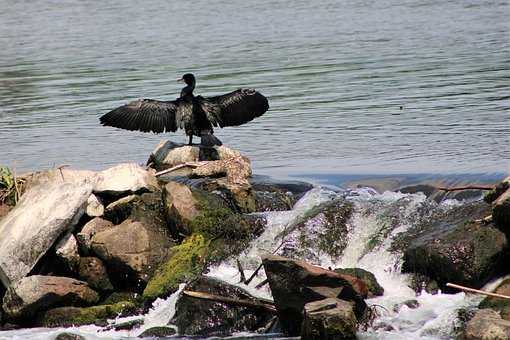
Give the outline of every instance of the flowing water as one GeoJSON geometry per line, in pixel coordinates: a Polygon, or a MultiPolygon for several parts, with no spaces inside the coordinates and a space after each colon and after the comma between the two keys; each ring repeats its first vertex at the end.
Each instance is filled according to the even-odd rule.
{"type": "MultiPolygon", "coordinates": [[[[398,234],[404,232],[432,213],[446,210],[463,203],[453,200],[448,200],[438,204],[429,200],[422,194],[405,194],[390,192],[379,194],[367,187],[354,191],[334,191],[320,187],[316,187],[299,200],[291,211],[263,213],[267,220],[267,226],[265,230],[239,258],[248,278],[260,263],[260,256],[265,253],[289,251],[294,243],[292,233],[288,234],[282,232],[291,229],[312,209],[322,203],[337,199],[345,200],[354,203],[354,212],[348,222],[348,234],[346,247],[341,255],[336,257],[328,255],[312,246],[307,260],[313,259],[313,263],[326,267],[359,267],[371,271],[385,290],[385,295],[367,300],[369,305],[378,304],[380,315],[369,329],[358,333],[359,339],[381,339],[394,340],[425,339],[434,340],[454,338],[455,328],[459,323],[457,316],[458,309],[473,307],[479,303],[482,298],[475,296],[467,296],[463,293],[433,295],[423,292],[419,296],[407,286],[410,282],[408,275],[401,273],[402,253],[390,251],[390,244],[398,234]],[[410,299],[416,299],[420,306],[416,309],[410,309],[404,306],[395,311],[393,306],[410,299]],[[375,235],[384,235],[370,248],[366,246],[375,235]],[[287,235],[284,239],[289,246],[278,248],[282,243],[282,235],[287,235]],[[393,222],[388,230],[388,218],[393,222]],[[386,330],[387,325],[392,325],[393,330],[386,330]]],[[[181,284],[180,290],[165,300],[158,299],[148,314],[139,316],[110,320],[114,323],[143,318],[144,325],[131,331],[105,331],[95,326],[85,326],[66,330],[84,335],[88,339],[117,339],[134,338],[144,330],[154,326],[167,325],[175,312],[175,304],[183,287],[181,284]]],[[[240,277],[235,260],[231,259],[209,270],[208,275],[245,288],[255,296],[271,298],[271,294],[267,285],[261,288],[255,287],[266,278],[263,269],[248,286],[239,283],[240,277]]],[[[65,329],[26,329],[16,331],[0,332],[0,339],[48,339],[65,329]]],[[[311,234],[322,228],[320,223],[307,223],[305,232],[311,234]]],[[[485,288],[495,287],[495,282],[485,288]]]]}
{"type": "Polygon", "coordinates": [[[465,0],[443,1],[414,0],[346,1],[257,0],[239,1],[184,1],[0,0],[0,164],[13,165],[20,171],[70,164],[79,168],[99,169],[123,161],[145,162],[148,154],[162,137],[185,142],[184,133],[163,136],[123,131],[100,126],[97,118],[112,108],[139,97],[174,99],[181,89],[175,80],[188,70],[198,75],[198,93],[205,95],[224,93],[243,86],[255,87],[270,98],[271,109],[265,116],[247,125],[216,132],[225,143],[240,149],[253,160],[256,171],[270,173],[275,169],[313,173],[325,171],[354,173],[419,172],[489,172],[509,170],[510,100],[510,8],[508,0],[465,0]]]}

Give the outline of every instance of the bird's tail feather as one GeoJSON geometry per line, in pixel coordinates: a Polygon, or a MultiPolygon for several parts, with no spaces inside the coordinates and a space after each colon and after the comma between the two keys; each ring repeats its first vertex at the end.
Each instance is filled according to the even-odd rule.
{"type": "Polygon", "coordinates": [[[221,146],[222,144],[222,142],[216,137],[212,134],[202,134],[201,137],[201,144],[205,146],[214,146],[216,145],[221,146]]]}

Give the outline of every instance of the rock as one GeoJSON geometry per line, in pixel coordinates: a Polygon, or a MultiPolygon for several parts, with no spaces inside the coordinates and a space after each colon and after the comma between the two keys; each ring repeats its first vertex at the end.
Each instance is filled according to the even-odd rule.
{"type": "Polygon", "coordinates": [[[360,268],[339,268],[334,270],[335,272],[341,274],[346,274],[357,278],[362,280],[367,286],[368,290],[368,297],[381,296],[384,294],[384,290],[382,286],[380,286],[376,279],[375,275],[370,272],[360,268]]]}
{"type": "Polygon", "coordinates": [[[229,207],[236,211],[244,213],[251,213],[256,211],[255,195],[250,184],[245,183],[243,184],[231,183],[225,178],[209,178],[200,184],[199,188],[205,191],[214,193],[222,197],[225,201],[229,203],[229,207]]]}
{"type": "Polygon", "coordinates": [[[55,306],[70,305],[86,306],[98,302],[99,298],[98,294],[93,290],[84,282],[65,277],[45,276],[35,275],[21,279],[8,289],[3,300],[3,309],[9,317],[14,319],[29,318],[39,311],[47,309],[55,306]]]}
{"type": "Polygon", "coordinates": [[[411,299],[394,305],[393,307],[393,311],[396,313],[398,313],[401,309],[404,305],[405,306],[410,309],[415,309],[419,307],[420,306],[419,302],[415,299],[411,299]]]}
{"type": "Polygon", "coordinates": [[[255,197],[256,211],[278,211],[291,210],[295,203],[307,192],[313,188],[313,185],[304,182],[296,181],[288,181],[282,182],[273,180],[269,178],[258,176],[254,176],[254,179],[250,180],[255,197]]]}
{"type": "Polygon", "coordinates": [[[63,237],[57,244],[55,250],[56,255],[64,262],[69,270],[73,272],[76,271],[80,261],[80,256],[78,250],[78,245],[76,239],[72,233],[69,233],[63,237]]]}
{"type": "Polygon", "coordinates": [[[200,213],[198,200],[194,197],[191,189],[184,184],[174,182],[170,182],[165,185],[163,192],[167,215],[167,219],[173,222],[175,230],[174,231],[175,234],[183,234],[187,235],[191,234],[191,230],[189,230],[191,221],[198,217],[200,213]]]}
{"type": "Polygon", "coordinates": [[[91,247],[94,253],[102,260],[106,263],[111,279],[114,279],[116,284],[123,286],[125,284],[135,287],[148,281],[154,271],[158,266],[166,257],[167,251],[173,244],[165,232],[158,229],[151,225],[128,219],[118,225],[97,233],[92,238],[91,247]]]}
{"type": "Polygon", "coordinates": [[[71,327],[94,324],[100,326],[107,326],[107,319],[132,315],[140,311],[133,302],[120,302],[115,304],[103,305],[82,308],[76,307],[58,307],[39,314],[36,320],[36,325],[40,327],[71,327]]]}
{"type": "MultiPolygon", "coordinates": [[[[510,300],[506,299],[499,298],[493,297],[486,297],[481,302],[478,307],[481,309],[488,308],[492,309],[500,313],[501,317],[505,320],[510,321],[510,300]]],[[[506,279],[495,289],[494,293],[503,295],[510,296],[510,279],[506,279]]]]}
{"type": "Polygon", "coordinates": [[[30,189],[40,185],[45,186],[55,183],[68,183],[80,186],[86,184],[95,185],[97,173],[94,171],[69,169],[68,167],[63,167],[37,172],[33,172],[22,177],[26,180],[24,186],[25,192],[29,191],[30,189]]]}
{"type": "Polygon", "coordinates": [[[134,204],[140,200],[140,196],[136,195],[129,195],[111,203],[107,206],[104,214],[106,219],[113,222],[115,224],[119,224],[130,216],[133,210],[134,204]]]}
{"type": "Polygon", "coordinates": [[[145,287],[143,294],[144,299],[149,300],[154,300],[159,297],[164,298],[177,290],[179,284],[194,279],[200,275],[204,269],[210,249],[210,244],[205,237],[199,234],[195,234],[188,237],[180,244],[171,248],[171,254],[168,260],[161,265],[145,287]]]}
{"type": "Polygon", "coordinates": [[[64,332],[59,334],[55,337],[55,340],[85,340],[85,337],[81,336],[81,335],[68,332],[64,332]]]}
{"type": "Polygon", "coordinates": [[[169,337],[176,334],[176,330],[174,328],[163,326],[159,326],[155,327],[152,327],[144,331],[137,337],[141,338],[162,338],[169,337]]]}
{"type": "Polygon", "coordinates": [[[492,215],[494,223],[499,230],[503,231],[506,235],[510,236],[510,189],[508,189],[498,197],[493,203],[492,215]]]}
{"type": "Polygon", "coordinates": [[[78,273],[80,278],[88,283],[91,287],[100,291],[109,291],[114,289],[109,279],[106,268],[101,260],[95,257],[82,257],[79,262],[78,273]]]}
{"type": "Polygon", "coordinates": [[[158,186],[157,180],[154,175],[154,171],[149,171],[138,165],[133,163],[124,163],[99,172],[97,174],[97,179],[94,188],[94,192],[113,195],[118,195],[151,191],[156,190],[158,186]]]}
{"type": "Polygon", "coordinates": [[[76,238],[81,251],[85,254],[89,254],[91,243],[92,237],[97,233],[108,229],[113,227],[113,223],[109,221],[105,220],[101,218],[94,218],[86,224],[78,234],[77,232],[76,238]]]}
{"type": "Polygon", "coordinates": [[[238,157],[230,158],[214,161],[205,162],[199,166],[192,170],[192,175],[199,177],[214,177],[225,176],[228,183],[235,184],[250,185],[248,179],[252,173],[250,161],[247,157],[239,156],[238,157]]]}
{"type": "Polygon", "coordinates": [[[312,262],[318,262],[323,255],[327,255],[334,258],[339,258],[342,254],[347,244],[347,238],[349,231],[348,222],[352,214],[353,208],[353,204],[343,199],[337,199],[332,201],[326,202],[310,210],[299,223],[288,229],[285,238],[286,242],[281,255],[297,258],[312,262]]]}
{"type": "MultiPolygon", "coordinates": [[[[215,336],[227,336],[239,332],[254,332],[269,321],[273,315],[264,310],[253,308],[229,305],[224,303],[210,301],[198,299],[183,295],[179,299],[176,305],[176,312],[174,317],[169,323],[178,326],[178,334],[206,336],[208,337],[215,336]]],[[[244,300],[257,301],[249,293],[242,289],[213,278],[203,277],[187,285],[185,290],[203,292],[220,296],[244,300]]]]}
{"type": "Polygon", "coordinates": [[[503,320],[498,313],[491,309],[482,309],[477,311],[472,319],[467,322],[465,329],[459,338],[462,340],[497,340],[510,339],[510,321],[503,320]]]}
{"type": "Polygon", "coordinates": [[[492,278],[505,256],[507,244],[507,240],[504,234],[492,226],[475,222],[480,218],[486,216],[488,208],[486,203],[477,203],[454,208],[444,218],[432,221],[430,226],[420,235],[411,242],[404,253],[403,271],[423,274],[438,282],[441,288],[449,289],[443,286],[448,282],[453,282],[471,287],[478,288],[482,286],[492,278]]]}
{"type": "Polygon", "coordinates": [[[116,322],[105,327],[104,330],[113,330],[117,331],[124,330],[130,330],[134,328],[138,327],[144,324],[144,318],[139,318],[141,319],[135,319],[123,322],[118,323],[116,322]]]}
{"type": "Polygon", "coordinates": [[[434,295],[438,293],[440,288],[437,282],[429,277],[425,275],[417,273],[412,273],[409,287],[415,291],[419,295],[424,291],[430,294],[434,295]]]}
{"type": "Polygon", "coordinates": [[[6,204],[1,204],[0,202],[0,220],[9,213],[9,212],[12,208],[11,206],[6,204]]]}
{"type": "Polygon", "coordinates": [[[494,189],[486,193],[484,197],[484,201],[490,204],[497,200],[498,198],[510,188],[510,176],[509,176],[499,183],[498,183],[494,189]]]}
{"type": "Polygon", "coordinates": [[[6,288],[12,283],[24,277],[32,270],[39,260],[62,234],[72,229],[84,213],[87,200],[92,191],[92,186],[87,184],[78,185],[70,183],[51,183],[47,185],[33,187],[24,194],[14,209],[0,221],[0,279],[6,288]]]}
{"type": "Polygon", "coordinates": [[[98,217],[103,215],[104,213],[104,206],[96,196],[92,194],[93,195],[90,195],[87,201],[86,214],[91,217],[98,217]]]}
{"type": "Polygon", "coordinates": [[[354,302],[354,311],[357,318],[361,318],[365,312],[366,306],[363,298],[368,292],[366,285],[360,280],[348,275],[339,274],[319,267],[313,266],[301,261],[293,260],[279,256],[271,255],[263,258],[263,264],[275,303],[283,330],[287,335],[296,336],[300,334],[303,317],[302,312],[303,308],[307,303],[331,297],[354,302]]]}
{"type": "Polygon", "coordinates": [[[212,161],[226,159],[241,156],[240,152],[224,146],[205,147],[200,145],[195,145],[191,146],[182,144],[174,143],[170,141],[161,141],[151,154],[147,163],[158,169],[173,167],[177,165],[189,162],[208,161],[212,161]]]}
{"type": "Polygon", "coordinates": [[[304,314],[301,339],[315,339],[319,340],[326,339],[356,339],[357,321],[353,308],[353,302],[349,302],[334,298],[328,298],[321,300],[307,303],[304,307],[304,314]]]}

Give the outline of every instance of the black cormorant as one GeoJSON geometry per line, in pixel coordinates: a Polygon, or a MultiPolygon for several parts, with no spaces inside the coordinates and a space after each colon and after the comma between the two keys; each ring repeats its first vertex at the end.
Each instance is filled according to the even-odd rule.
{"type": "Polygon", "coordinates": [[[160,101],[152,99],[140,99],[119,107],[107,113],[99,118],[102,125],[111,126],[124,129],[158,133],[167,132],[174,132],[178,129],[184,129],[186,134],[189,138],[189,145],[192,145],[193,135],[201,137],[201,143],[206,146],[221,145],[221,141],[213,135],[213,127],[238,126],[250,121],[266,112],[269,107],[267,98],[253,89],[239,89],[230,93],[218,96],[205,98],[201,96],[195,96],[193,92],[196,82],[193,74],[187,73],[178,81],[183,81],[186,85],[181,91],[180,97],[172,101],[160,101]]]}

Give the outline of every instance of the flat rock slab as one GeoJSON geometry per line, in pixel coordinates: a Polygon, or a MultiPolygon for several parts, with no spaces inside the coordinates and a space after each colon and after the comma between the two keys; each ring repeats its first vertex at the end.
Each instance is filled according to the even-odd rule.
{"type": "Polygon", "coordinates": [[[53,182],[46,185],[35,186],[25,193],[16,207],[0,221],[0,279],[5,287],[9,287],[13,283],[24,277],[30,272],[40,259],[61,235],[72,228],[83,214],[93,187],[89,184],[57,183],[53,182]]]}
{"type": "Polygon", "coordinates": [[[3,308],[8,316],[15,319],[31,317],[41,310],[44,310],[56,306],[74,305],[83,306],[94,304],[99,301],[99,296],[94,290],[90,289],[86,283],[72,278],[51,276],[34,275],[22,279],[8,289],[3,300],[3,308]]]}

